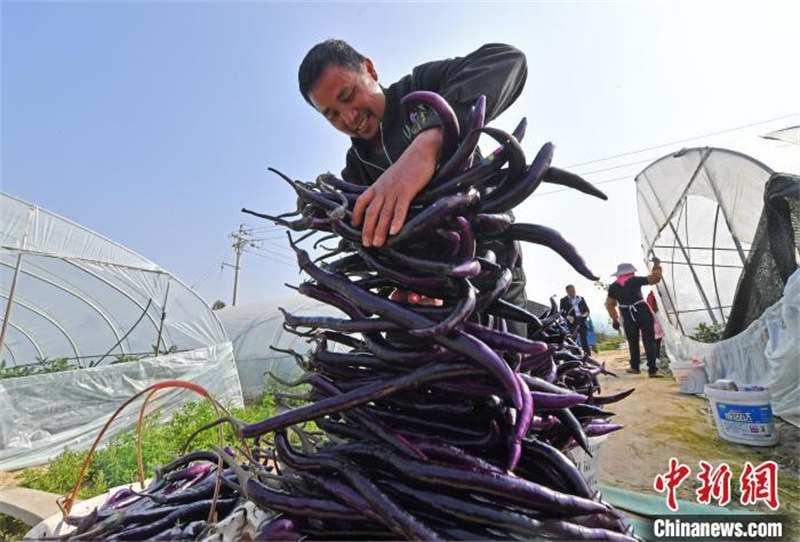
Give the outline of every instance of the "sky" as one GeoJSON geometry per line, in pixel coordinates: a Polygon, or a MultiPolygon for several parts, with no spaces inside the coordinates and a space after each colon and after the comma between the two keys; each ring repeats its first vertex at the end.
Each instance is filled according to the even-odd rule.
{"type": "MultiPolygon", "coordinates": [[[[798,123],[800,111],[800,4],[796,2],[276,2],[0,2],[2,33],[1,190],[70,219],[128,247],[174,274],[210,303],[218,298],[231,305],[235,257],[230,234],[244,225],[252,242],[242,257],[237,304],[259,303],[287,296],[286,284],[301,281],[281,229],[239,211],[243,207],[274,215],[294,209],[293,192],[266,168],[275,167],[293,178],[312,181],[322,171],[340,172],[349,142],[303,100],[297,89],[297,67],[310,46],[329,37],[343,38],[375,62],[381,83],[388,86],[420,63],[467,54],[487,42],[511,43],[526,54],[530,74],[520,99],[491,125],[510,131],[524,115],[530,124],[522,145],[530,161],[544,142],[555,143],[554,165],[582,175],[608,193],[608,202],[546,185],[516,209],[517,221],[542,224],[560,230],[604,282],[623,260],[644,269],[633,178],[653,160],[686,146],[716,145],[798,123]]],[[[605,294],[543,247],[524,247],[528,297],[543,302],[572,282],[595,314],[602,314],[605,294]]]]}

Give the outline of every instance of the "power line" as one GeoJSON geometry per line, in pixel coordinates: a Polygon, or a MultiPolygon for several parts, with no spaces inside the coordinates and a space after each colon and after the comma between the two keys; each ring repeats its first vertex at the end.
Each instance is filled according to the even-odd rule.
{"type": "Polygon", "coordinates": [[[645,159],[637,161],[610,167],[591,171],[580,173],[581,176],[591,175],[592,174],[610,171],[626,167],[652,162],[652,159],[645,159]]]}
{"type": "Polygon", "coordinates": [[[276,233],[276,234],[272,236],[262,237],[257,237],[253,239],[253,241],[258,242],[267,241],[286,240],[286,236],[285,232],[281,232],[280,234],[276,233]]]}
{"type": "MultiPolygon", "coordinates": [[[[567,166],[566,169],[576,168],[580,166],[609,160],[669,146],[692,141],[715,135],[732,132],[746,128],[797,116],[799,113],[795,113],[736,127],[709,133],[702,135],[629,152],[567,166]]],[[[652,158],[591,171],[579,174],[582,176],[605,172],[632,166],[651,162],[652,158]]],[[[630,179],[632,174],[612,179],[591,183],[598,185],[630,179]]],[[[542,196],[559,193],[569,190],[569,188],[564,188],[540,193],[534,193],[532,197],[542,196]]]]}
{"type": "Polygon", "coordinates": [[[246,251],[250,254],[254,256],[290,267],[296,268],[297,266],[296,262],[292,262],[290,263],[286,261],[277,258],[273,256],[267,256],[267,255],[252,251],[246,251]]]}
{"type": "Polygon", "coordinates": [[[269,254],[282,259],[288,262],[296,263],[296,260],[291,256],[284,252],[281,252],[274,249],[270,250],[269,248],[263,247],[256,247],[253,249],[245,251],[248,253],[258,253],[259,250],[264,253],[269,254]]]}
{"type": "Polygon", "coordinates": [[[212,263],[190,287],[192,289],[194,289],[201,283],[206,279],[212,269],[219,265],[224,261],[225,253],[223,255],[212,263]]]}
{"type": "Polygon", "coordinates": [[[703,138],[739,130],[776,121],[798,116],[800,113],[793,113],[791,114],[760,121],[732,128],[716,131],[693,137],[662,144],[633,151],[623,153],[603,158],[596,159],[566,166],[566,169],[574,168],[630,155],[674,145],[684,143],[703,138]]]}
{"type": "Polygon", "coordinates": [[[286,243],[285,244],[285,237],[282,243],[281,240],[258,240],[258,242],[253,244],[247,252],[252,252],[255,250],[260,250],[271,253],[289,260],[295,261],[294,253],[286,243]]]}
{"type": "Polygon", "coordinates": [[[255,232],[279,231],[281,231],[283,227],[282,226],[274,225],[266,225],[268,226],[255,227],[250,229],[250,231],[255,232]]]}
{"type": "MultiPolygon", "coordinates": [[[[626,175],[612,179],[591,183],[595,186],[609,183],[616,182],[623,180],[628,180],[633,177],[629,175],[626,175]]],[[[534,193],[531,197],[545,196],[547,195],[573,190],[575,190],[571,188],[563,188],[540,193],[534,193]]]]}

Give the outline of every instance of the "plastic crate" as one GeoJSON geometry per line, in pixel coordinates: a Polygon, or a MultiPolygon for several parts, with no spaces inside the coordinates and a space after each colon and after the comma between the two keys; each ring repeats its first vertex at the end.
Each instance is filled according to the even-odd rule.
{"type": "Polygon", "coordinates": [[[599,480],[601,465],[601,459],[602,445],[608,435],[588,438],[591,456],[584,451],[581,447],[577,446],[566,452],[567,457],[571,459],[586,480],[593,493],[599,490],[599,480]]]}

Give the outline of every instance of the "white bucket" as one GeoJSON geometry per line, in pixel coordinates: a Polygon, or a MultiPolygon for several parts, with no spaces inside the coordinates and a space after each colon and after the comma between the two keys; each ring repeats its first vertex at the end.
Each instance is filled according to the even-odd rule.
{"type": "Polygon", "coordinates": [[[756,446],[770,446],[777,443],[778,437],[775,431],[771,407],[769,390],[757,391],[735,391],[721,390],[706,386],[705,392],[710,401],[711,409],[719,435],[726,440],[737,443],[756,446]]]}
{"type": "Polygon", "coordinates": [[[671,362],[669,367],[679,387],[680,393],[689,394],[702,394],[706,383],[708,382],[703,363],[696,360],[684,363],[678,362],[671,362]]]}

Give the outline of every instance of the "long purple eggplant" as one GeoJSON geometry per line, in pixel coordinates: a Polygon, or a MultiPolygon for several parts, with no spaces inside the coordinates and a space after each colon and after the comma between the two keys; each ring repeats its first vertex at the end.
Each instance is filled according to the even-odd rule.
{"type": "Polygon", "coordinates": [[[451,178],[453,175],[471,165],[471,162],[477,146],[480,135],[479,129],[484,126],[486,107],[486,99],[485,95],[481,95],[471,110],[464,131],[466,135],[454,153],[438,170],[435,177],[431,182],[438,184],[451,178]]]}
{"type": "Polygon", "coordinates": [[[417,101],[425,103],[431,106],[436,112],[441,122],[442,130],[442,145],[440,153],[443,160],[447,160],[452,154],[457,147],[460,134],[460,129],[457,117],[450,104],[439,95],[433,92],[421,90],[412,92],[404,96],[401,100],[401,104],[405,104],[413,101],[417,101]]]}
{"type": "MultiPolygon", "coordinates": [[[[432,321],[411,311],[398,306],[390,301],[354,287],[349,281],[326,272],[312,263],[307,252],[294,246],[300,267],[321,284],[350,298],[352,302],[366,310],[397,322],[410,328],[426,328],[435,325],[432,321]]],[[[493,351],[482,342],[467,334],[456,330],[452,335],[440,336],[433,338],[440,344],[472,360],[495,376],[510,392],[515,406],[519,408],[521,404],[521,397],[516,378],[506,363],[493,351]]]]}
{"type": "Polygon", "coordinates": [[[394,247],[416,236],[429,232],[433,227],[438,225],[451,215],[474,206],[478,203],[478,191],[473,189],[441,198],[406,223],[396,235],[389,237],[385,246],[394,247]]]}
{"type": "Polygon", "coordinates": [[[398,506],[373,483],[352,463],[339,458],[328,455],[318,454],[314,456],[304,456],[294,451],[284,433],[277,433],[275,439],[276,451],[280,459],[288,464],[293,468],[314,470],[327,469],[339,472],[348,480],[349,484],[369,502],[372,509],[384,522],[387,527],[398,535],[411,540],[440,540],[435,532],[398,506]]]}
{"type": "Polygon", "coordinates": [[[608,199],[607,195],[598,189],[593,185],[579,176],[573,173],[553,167],[549,167],[543,178],[543,182],[565,186],[604,200],[608,199]]]}
{"type": "Polygon", "coordinates": [[[588,267],[573,245],[564,239],[557,231],[545,226],[530,224],[513,224],[509,228],[505,235],[510,239],[514,239],[539,244],[552,249],[557,253],[579,273],[583,276],[591,280],[596,281],[600,279],[588,267]]]}
{"type": "Polygon", "coordinates": [[[458,301],[449,315],[439,322],[427,328],[420,328],[409,330],[410,334],[416,337],[423,337],[430,338],[442,335],[447,335],[464,322],[472,313],[476,305],[476,296],[475,289],[467,278],[456,281],[458,301]]]}
{"type": "Polygon", "coordinates": [[[549,167],[553,157],[554,147],[551,143],[546,143],[537,154],[524,177],[517,182],[506,185],[496,191],[487,199],[481,202],[480,213],[502,213],[507,212],[521,203],[535,191],[541,183],[545,173],[549,167]]]}
{"type": "Polygon", "coordinates": [[[384,448],[365,447],[354,453],[360,456],[365,455],[381,461],[420,483],[464,489],[479,494],[490,495],[499,500],[509,502],[528,509],[544,510],[557,516],[565,516],[606,511],[607,507],[603,504],[590,500],[553,491],[547,488],[510,475],[484,472],[473,472],[463,469],[455,469],[433,464],[427,464],[405,458],[384,448]]]}

